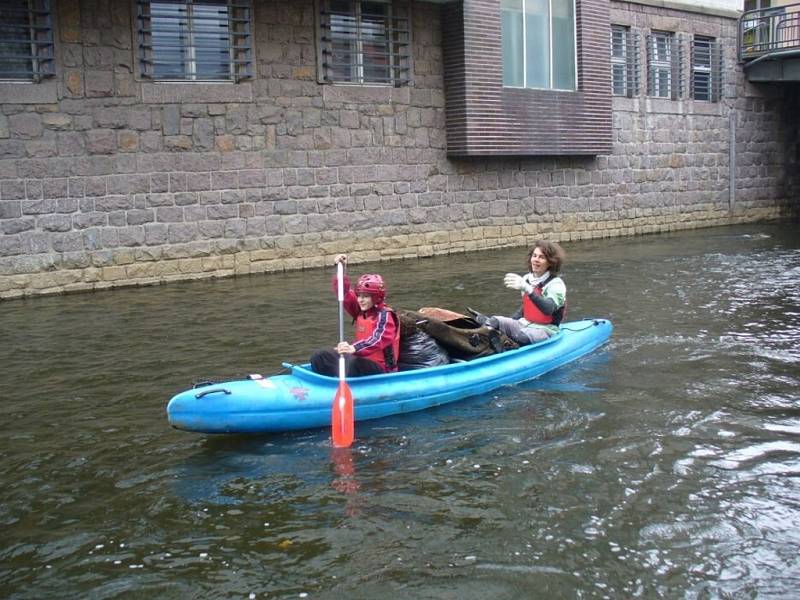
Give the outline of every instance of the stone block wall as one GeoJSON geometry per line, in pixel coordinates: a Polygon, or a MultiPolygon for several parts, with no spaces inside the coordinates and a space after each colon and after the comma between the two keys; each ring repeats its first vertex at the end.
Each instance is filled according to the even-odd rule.
{"type": "Polygon", "coordinates": [[[676,20],[684,32],[703,22],[726,41],[726,72],[731,74],[722,103],[658,102],[648,98],[614,99],[614,153],[595,157],[451,159],[446,155],[440,6],[417,2],[413,4],[413,85],[401,88],[321,85],[317,82],[313,1],[254,1],[255,78],[239,84],[156,84],[139,78],[134,41],[134,6],[114,0],[59,0],[55,1],[57,77],[40,84],[0,84],[0,298],[314,267],[329,263],[336,252],[348,251],[354,261],[405,258],[527,244],[541,235],[564,241],[655,232],[773,218],[789,209],[786,164],[795,148],[782,131],[787,99],[746,85],[735,65],[735,20],[723,17],[701,17],[638,4],[611,2],[612,23],[625,18],[653,28],[659,19],[676,20]],[[731,180],[731,121],[735,123],[736,173],[731,180]]]}

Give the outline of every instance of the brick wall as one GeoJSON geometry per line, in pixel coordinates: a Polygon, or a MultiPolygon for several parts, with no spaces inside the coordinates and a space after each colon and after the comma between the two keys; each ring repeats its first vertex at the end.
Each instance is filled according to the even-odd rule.
{"type": "Polygon", "coordinates": [[[771,96],[743,82],[734,64],[735,21],[718,17],[703,18],[635,4],[611,2],[612,19],[676,19],[686,31],[705,21],[727,42],[726,72],[735,73],[720,104],[614,99],[612,153],[595,157],[452,159],[446,157],[441,7],[418,2],[413,4],[413,85],[405,88],[322,86],[316,80],[313,1],[254,1],[255,79],[241,84],[155,84],[140,81],[134,51],[133,6],[113,0],[64,0],[55,2],[57,78],[38,85],[0,84],[0,298],[319,266],[330,262],[335,252],[348,251],[354,260],[380,260],[526,244],[540,235],[566,240],[656,232],[778,217],[789,208],[787,163],[797,158],[796,144],[783,133],[787,102],[780,91],[771,96]],[[731,203],[729,180],[730,120],[736,121],[736,191],[731,203]]]}
{"type": "Polygon", "coordinates": [[[444,59],[448,68],[445,74],[448,155],[452,157],[475,156],[588,155],[607,154],[611,149],[611,100],[608,42],[609,0],[583,0],[577,3],[575,16],[577,80],[579,84],[575,92],[540,89],[504,87],[502,65],[501,0],[464,0],[445,7],[444,59]]]}

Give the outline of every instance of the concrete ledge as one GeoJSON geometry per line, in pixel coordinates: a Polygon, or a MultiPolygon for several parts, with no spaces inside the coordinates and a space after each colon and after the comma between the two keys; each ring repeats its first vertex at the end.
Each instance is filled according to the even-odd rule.
{"type": "Polygon", "coordinates": [[[57,81],[53,79],[48,79],[39,83],[29,82],[0,82],[0,96],[3,104],[50,104],[58,102],[57,89],[57,81]]]}
{"type": "Polygon", "coordinates": [[[174,82],[153,83],[143,82],[141,86],[143,103],[164,104],[189,102],[206,103],[253,102],[252,84],[248,82],[242,83],[208,83],[174,82]]]}
{"type": "Polygon", "coordinates": [[[409,87],[396,88],[388,85],[325,85],[321,86],[324,101],[338,103],[361,103],[376,104],[396,102],[407,105],[410,101],[410,91],[409,87]]]}

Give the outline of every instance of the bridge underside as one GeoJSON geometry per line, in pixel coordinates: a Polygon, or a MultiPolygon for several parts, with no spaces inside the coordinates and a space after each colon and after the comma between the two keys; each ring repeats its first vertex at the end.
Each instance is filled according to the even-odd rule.
{"type": "Polygon", "coordinates": [[[769,54],[744,65],[747,79],[752,82],[796,82],[800,81],[800,56],[795,56],[789,57],[783,56],[771,57],[769,54]]]}

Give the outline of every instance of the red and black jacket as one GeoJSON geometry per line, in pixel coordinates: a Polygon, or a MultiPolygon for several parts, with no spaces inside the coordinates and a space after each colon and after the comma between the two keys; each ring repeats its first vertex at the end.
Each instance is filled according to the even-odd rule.
{"type": "MultiPolygon", "coordinates": [[[[344,309],[354,318],[355,332],[355,341],[352,345],[356,348],[355,355],[372,361],[378,364],[387,372],[397,371],[397,364],[400,340],[399,331],[399,320],[394,310],[385,304],[376,305],[364,313],[360,309],[355,292],[351,289],[349,279],[345,275],[344,282],[345,295],[344,300],[344,309]]],[[[337,286],[337,280],[334,276],[333,286],[335,291],[337,286]]]]}

